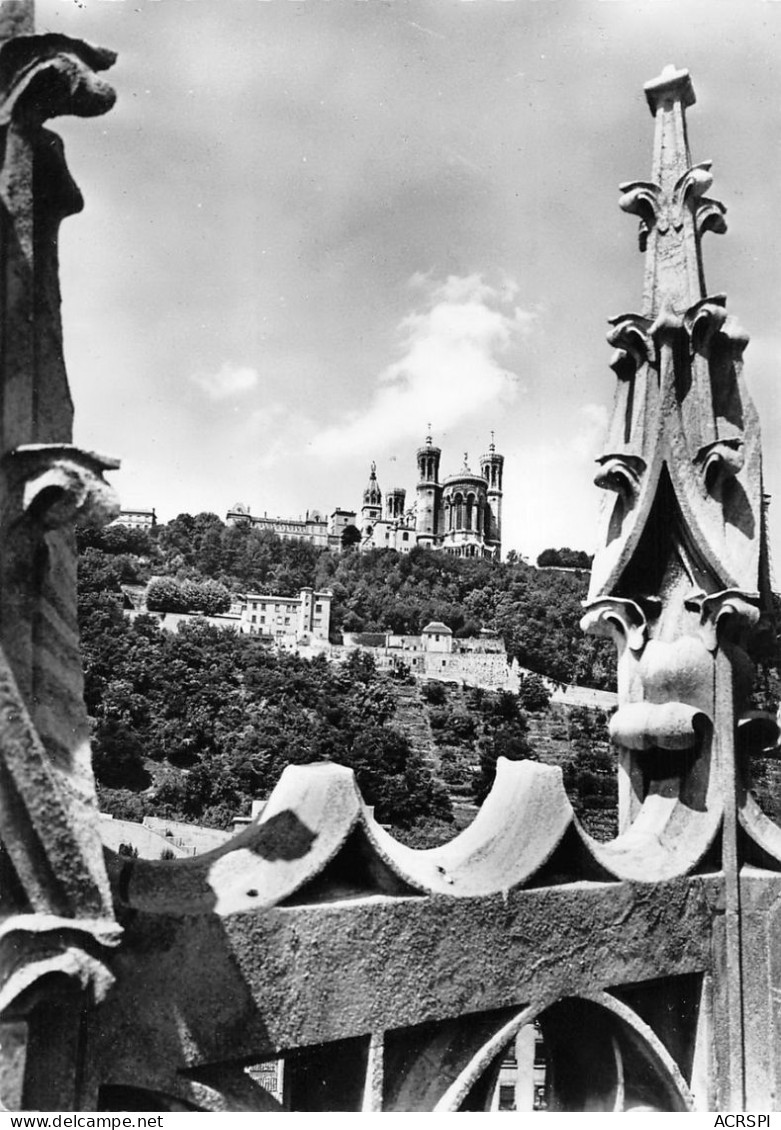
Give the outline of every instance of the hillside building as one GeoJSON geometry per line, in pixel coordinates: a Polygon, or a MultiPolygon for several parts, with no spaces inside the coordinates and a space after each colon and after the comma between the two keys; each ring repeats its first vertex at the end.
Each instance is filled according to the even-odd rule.
{"type": "Polygon", "coordinates": [[[296,597],[283,597],[278,595],[247,593],[243,599],[241,615],[241,631],[248,634],[264,636],[282,643],[305,643],[312,639],[328,642],[332,594],[329,590],[317,591],[305,586],[296,597]]]}
{"type": "Polygon", "coordinates": [[[248,506],[238,502],[226,514],[228,525],[247,524],[269,531],[286,540],[301,540],[320,548],[338,552],[344,547],[345,530],[356,527],[360,551],[385,548],[407,553],[416,546],[440,550],[460,557],[490,557],[498,560],[501,554],[501,536],[504,456],[497,452],[492,438],[488,452],[480,457],[479,472],[472,472],[465,452],[463,467],[456,473],[440,480],[441,449],[434,445],[429,433],[416,455],[418,478],[413,503],[407,506],[407,489],[397,485],[390,488],[384,497],[377,478],[376,464],[372,461],[368,483],[363,492],[360,512],[336,507],[327,519],[316,509],[297,519],[252,515],[248,506]]]}
{"type": "Polygon", "coordinates": [[[500,557],[504,456],[497,452],[492,438],[488,452],[481,457],[479,473],[471,471],[466,452],[463,467],[456,473],[440,480],[441,449],[433,444],[432,436],[428,433],[423,446],[417,450],[418,479],[415,502],[411,508],[406,507],[406,491],[396,485],[387,493],[383,507],[382,493],[376,475],[376,465],[372,463],[369,481],[363,495],[360,525],[361,549],[392,548],[400,552],[407,552],[416,545],[439,550],[461,557],[500,557]]]}
{"type": "Polygon", "coordinates": [[[225,522],[229,525],[237,525],[248,524],[255,528],[269,531],[284,540],[306,541],[318,548],[339,552],[342,548],[342,538],[346,527],[356,525],[357,511],[336,508],[327,519],[321,512],[315,509],[306,511],[305,517],[299,518],[270,517],[266,514],[262,516],[252,515],[248,506],[242,503],[236,503],[227,513],[225,522]]]}
{"type": "Polygon", "coordinates": [[[230,610],[226,613],[207,615],[201,612],[178,612],[148,611],[146,604],[147,587],[139,585],[122,585],[123,611],[129,619],[145,614],[150,614],[159,620],[164,631],[176,632],[180,624],[196,621],[246,634],[264,637],[285,647],[293,647],[299,644],[307,645],[316,640],[327,645],[329,638],[332,594],[330,590],[316,591],[309,587],[302,588],[298,596],[289,597],[272,594],[247,593],[233,597],[230,610]]]}
{"type": "Polygon", "coordinates": [[[305,541],[319,548],[333,548],[329,541],[329,524],[321,512],[315,509],[306,511],[305,516],[298,519],[252,515],[248,506],[242,503],[237,503],[228,511],[225,522],[229,525],[249,524],[256,528],[269,531],[284,540],[292,540],[305,541]]]}
{"type": "Polygon", "coordinates": [[[379,669],[391,671],[406,670],[415,677],[460,682],[489,689],[504,689],[518,692],[520,671],[516,659],[509,663],[504,641],[494,632],[483,628],[477,637],[455,639],[451,629],[442,622],[432,621],[424,627],[420,635],[398,635],[391,633],[344,633],[344,645],[347,651],[357,648],[371,652],[379,669]]]}
{"type": "Polygon", "coordinates": [[[145,529],[153,529],[157,523],[156,513],[154,508],[124,509],[120,510],[119,516],[108,525],[122,525],[127,527],[145,529]]]}
{"type": "Polygon", "coordinates": [[[364,491],[358,528],[361,536],[360,546],[361,552],[373,549],[392,549],[405,554],[417,544],[414,508],[405,509],[406,491],[401,487],[394,487],[386,494],[384,507],[382,493],[376,475],[376,464],[372,461],[369,481],[364,491]]]}

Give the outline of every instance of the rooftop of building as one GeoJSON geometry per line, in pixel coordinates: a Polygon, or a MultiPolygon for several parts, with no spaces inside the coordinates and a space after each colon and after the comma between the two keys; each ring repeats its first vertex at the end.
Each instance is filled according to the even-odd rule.
{"type": "Polygon", "coordinates": [[[265,593],[247,592],[242,594],[243,600],[262,600],[267,601],[295,603],[300,602],[302,594],[307,593],[312,593],[315,597],[322,598],[332,598],[333,594],[332,590],[315,590],[310,587],[303,587],[296,596],[283,596],[271,593],[265,593]]]}
{"type": "Polygon", "coordinates": [[[456,485],[460,483],[466,483],[480,486],[487,488],[488,484],[487,479],[482,475],[472,472],[469,468],[464,468],[458,473],[445,478],[442,485],[446,487],[456,485]]]}

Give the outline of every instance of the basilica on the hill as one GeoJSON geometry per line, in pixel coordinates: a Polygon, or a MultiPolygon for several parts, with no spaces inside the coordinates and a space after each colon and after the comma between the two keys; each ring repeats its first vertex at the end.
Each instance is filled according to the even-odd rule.
{"type": "Polygon", "coordinates": [[[321,547],[338,551],[348,544],[356,544],[361,551],[379,548],[391,548],[403,553],[418,545],[463,557],[500,557],[504,456],[496,451],[493,435],[488,451],[480,457],[479,472],[472,471],[465,452],[463,466],[455,473],[440,480],[441,449],[434,445],[430,431],[417,453],[418,479],[412,504],[408,507],[406,489],[400,486],[392,486],[384,496],[377,478],[375,462],[371,464],[370,477],[363,494],[360,511],[337,508],[327,518],[318,511],[308,511],[305,517],[297,519],[253,516],[247,506],[236,504],[227,514],[227,523],[248,522],[257,527],[267,529],[285,539],[304,540],[321,547]]]}
{"type": "Polygon", "coordinates": [[[441,449],[434,444],[430,433],[417,452],[418,478],[413,506],[406,508],[406,490],[396,485],[387,491],[384,505],[374,463],[371,467],[370,478],[364,491],[359,524],[361,549],[392,548],[404,553],[416,545],[444,551],[462,557],[499,557],[501,550],[501,529],[502,487],[504,456],[498,453],[492,438],[487,454],[480,456],[479,473],[470,469],[466,452],[463,467],[456,473],[440,479],[441,449]]]}

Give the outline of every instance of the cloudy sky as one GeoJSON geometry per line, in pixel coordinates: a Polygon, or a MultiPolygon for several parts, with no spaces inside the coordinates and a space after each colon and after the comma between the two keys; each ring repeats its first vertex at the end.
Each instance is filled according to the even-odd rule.
{"type": "Polygon", "coordinates": [[[115,480],[126,506],[154,505],[161,519],[246,502],[254,513],[289,515],[359,505],[370,462],[376,459],[381,487],[415,486],[415,450],[431,422],[446,473],[477,462],[493,431],[505,456],[505,546],[532,557],[548,544],[593,549],[598,492],[591,479],[614,389],[605,332],[608,317],[639,307],[643,274],[634,220],[617,209],[618,183],[651,175],[652,122],[641,88],[668,63],[690,68],[699,102],[688,114],[693,160],[714,160],[714,195],[728,206],[729,233],[705,242],[708,290],[727,292],[731,309],[751,335],[746,372],[764,423],[767,489],[776,497],[776,561],[781,560],[781,402],[776,394],[781,347],[781,3],[768,0],[55,0],[37,0],[39,29],[63,31],[116,49],[117,106],[106,118],[57,122],[87,208],[62,227],[65,346],[77,411],[76,442],[124,460],[115,480]]]}

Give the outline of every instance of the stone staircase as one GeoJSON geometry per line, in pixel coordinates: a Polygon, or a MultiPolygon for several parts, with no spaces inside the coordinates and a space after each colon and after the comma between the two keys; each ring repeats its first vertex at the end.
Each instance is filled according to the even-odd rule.
{"type": "Polygon", "coordinates": [[[396,709],[392,722],[393,726],[404,734],[414,752],[418,753],[427,767],[436,774],[439,768],[439,758],[429,723],[426,708],[421,698],[418,684],[393,683],[393,687],[396,709]]]}
{"type": "MultiPolygon", "coordinates": [[[[553,703],[547,711],[528,715],[528,733],[531,746],[541,762],[558,766],[564,770],[577,764],[578,752],[575,743],[576,734],[572,724],[570,707],[553,703]]],[[[601,798],[585,798],[585,802],[576,795],[569,795],[581,823],[589,834],[601,841],[612,839],[617,833],[617,808],[616,802],[605,808],[595,806],[601,798]]],[[[595,740],[590,743],[590,750],[607,755],[610,767],[605,776],[609,778],[611,791],[615,786],[615,761],[609,740],[595,740]]]]}
{"type": "MultiPolygon", "coordinates": [[[[412,748],[437,778],[444,782],[458,811],[459,828],[470,822],[477,810],[472,802],[471,784],[457,786],[443,779],[442,748],[435,743],[429,722],[426,705],[421,696],[419,684],[404,684],[393,681],[393,692],[397,707],[391,723],[406,736],[412,748]]],[[[528,736],[533,750],[540,762],[558,766],[565,771],[577,764],[578,754],[574,741],[578,734],[572,722],[572,706],[552,704],[547,710],[528,715],[528,736]]],[[[616,834],[616,806],[605,808],[594,807],[587,797],[584,803],[577,795],[571,795],[571,800],[585,829],[598,840],[608,840],[616,834]]],[[[452,709],[467,708],[467,696],[462,687],[448,686],[447,701],[452,709]]],[[[477,753],[463,749],[459,756],[467,763],[477,762],[477,753]]],[[[592,743],[591,748],[606,754],[610,748],[608,742],[599,740],[592,743]]],[[[614,780],[615,766],[611,756],[610,778],[614,780]]]]}
{"type": "Polygon", "coordinates": [[[560,705],[553,705],[546,711],[527,715],[528,719],[528,736],[532,748],[542,763],[562,766],[572,760],[572,750],[570,742],[570,722],[568,709],[560,705]]]}

